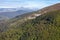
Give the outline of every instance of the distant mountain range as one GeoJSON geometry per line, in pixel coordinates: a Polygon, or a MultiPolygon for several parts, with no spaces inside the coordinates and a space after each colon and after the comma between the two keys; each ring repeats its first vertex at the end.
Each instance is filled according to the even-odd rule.
{"type": "Polygon", "coordinates": [[[12,18],[18,15],[21,15],[21,14],[28,13],[28,12],[36,11],[37,9],[29,9],[29,8],[23,8],[22,6],[21,8],[0,8],[0,17],[1,17],[0,19],[2,18],[3,19],[3,17],[6,17],[7,18],[8,17],[8,18],[12,18]],[[3,17],[1,17],[2,15],[3,17]]]}

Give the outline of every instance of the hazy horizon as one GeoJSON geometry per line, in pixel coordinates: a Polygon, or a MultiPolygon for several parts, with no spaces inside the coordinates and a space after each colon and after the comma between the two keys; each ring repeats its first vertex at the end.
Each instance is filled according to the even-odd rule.
{"type": "Polygon", "coordinates": [[[60,3],[60,0],[1,0],[0,3],[0,8],[18,8],[22,7],[27,8],[37,8],[41,9],[42,8],[53,4],[60,3]]]}

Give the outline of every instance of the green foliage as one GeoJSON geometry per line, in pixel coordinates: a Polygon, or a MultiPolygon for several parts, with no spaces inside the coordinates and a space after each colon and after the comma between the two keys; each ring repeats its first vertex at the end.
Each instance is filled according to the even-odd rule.
{"type": "Polygon", "coordinates": [[[40,16],[35,19],[29,20],[21,24],[19,21],[16,21],[15,24],[11,25],[9,25],[9,29],[5,32],[0,33],[0,40],[60,40],[60,10],[56,11],[49,12],[40,16]]]}

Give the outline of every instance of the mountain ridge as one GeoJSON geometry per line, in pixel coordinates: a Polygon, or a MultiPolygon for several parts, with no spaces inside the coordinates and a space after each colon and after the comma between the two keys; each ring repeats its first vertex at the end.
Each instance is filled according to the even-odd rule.
{"type": "Polygon", "coordinates": [[[21,18],[25,18],[26,17],[27,18],[32,17],[30,18],[34,17],[37,18],[33,15],[37,14],[36,15],[40,14],[39,15],[39,16],[51,11],[60,10],[60,3],[59,3],[52,5],[41,9],[33,12],[23,14],[15,17],[15,18],[20,17],[21,18]]]}
{"type": "MultiPolygon", "coordinates": [[[[0,27],[2,26],[3,28],[0,28],[0,30],[2,33],[0,33],[0,38],[1,40],[60,40],[60,9],[57,10],[57,7],[56,10],[54,9],[55,8],[55,6],[58,7],[58,6],[55,5],[55,6],[52,7],[53,8],[53,10],[52,9],[50,9],[50,7],[48,7],[48,11],[45,9],[43,11],[35,11],[35,12],[31,12],[29,14],[28,13],[23,15],[23,16],[22,15],[20,15],[12,19],[10,19],[8,22],[5,23],[3,23],[3,26],[1,25],[0,27]],[[27,19],[28,17],[37,17],[32,19],[27,19]],[[39,14],[39,15],[35,15],[35,14],[39,14]],[[44,11],[47,11],[47,12],[44,12],[44,11]],[[25,21],[26,18],[27,20],[25,21]],[[2,29],[4,29],[3,31],[2,29]],[[54,7],[54,8],[53,7],[54,7]],[[41,15],[40,14],[41,14],[41,15]],[[22,17],[21,16],[22,16],[22,17]],[[20,18],[21,17],[21,18],[20,18]],[[6,29],[5,29],[6,28],[6,29]]],[[[60,7],[60,4],[59,4],[60,7]]]]}

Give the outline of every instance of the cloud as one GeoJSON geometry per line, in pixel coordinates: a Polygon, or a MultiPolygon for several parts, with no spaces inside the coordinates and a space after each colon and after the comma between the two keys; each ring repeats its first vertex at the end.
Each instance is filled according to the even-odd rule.
{"type": "Polygon", "coordinates": [[[33,2],[28,2],[24,4],[23,3],[23,7],[30,8],[41,8],[47,6],[49,6],[45,3],[39,2],[41,3],[33,2]]]}
{"type": "Polygon", "coordinates": [[[0,3],[0,9],[1,7],[6,8],[16,8],[20,7],[31,8],[42,8],[48,6],[52,4],[59,3],[60,1],[58,0],[1,0],[0,3]]]}
{"type": "Polygon", "coordinates": [[[40,1],[36,2],[38,1],[27,1],[21,4],[22,7],[31,8],[42,8],[48,6],[52,4],[55,4],[56,2],[55,3],[53,2],[48,1],[50,2],[43,1],[39,2],[40,1]]]}

